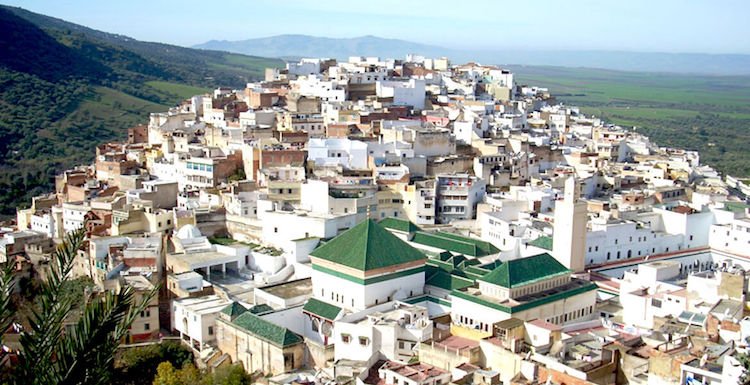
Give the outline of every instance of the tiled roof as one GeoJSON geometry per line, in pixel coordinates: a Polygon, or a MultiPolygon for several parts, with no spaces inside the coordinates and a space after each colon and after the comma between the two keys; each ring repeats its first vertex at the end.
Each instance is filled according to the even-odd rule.
{"type": "Polygon", "coordinates": [[[405,232],[411,233],[422,230],[419,227],[410,221],[403,219],[391,217],[383,219],[378,223],[385,228],[405,232]]]}
{"type": "Polygon", "coordinates": [[[489,273],[478,279],[483,281],[504,287],[509,288],[515,287],[559,275],[570,273],[570,271],[558,261],[549,254],[546,253],[537,255],[508,261],[501,264],[489,273]]]}
{"type": "Polygon", "coordinates": [[[542,249],[551,251],[553,248],[553,238],[548,236],[541,236],[529,242],[528,243],[528,244],[542,249]]]}
{"type": "Polygon", "coordinates": [[[457,275],[451,274],[439,269],[436,269],[435,273],[429,276],[425,282],[425,284],[441,288],[446,290],[461,289],[473,285],[473,280],[466,278],[461,277],[457,275]]]}
{"type": "Polygon", "coordinates": [[[259,304],[252,306],[249,310],[251,313],[259,315],[267,313],[272,312],[274,311],[272,307],[266,304],[259,304]]]}
{"type": "Polygon", "coordinates": [[[285,347],[297,344],[302,342],[304,338],[284,327],[277,325],[249,312],[246,312],[235,319],[232,323],[237,326],[247,331],[257,337],[279,347],[285,347]]]}
{"type": "Polygon", "coordinates": [[[315,249],[310,255],[319,258],[349,267],[362,271],[367,271],[426,259],[425,255],[402,240],[372,220],[368,219],[341,234],[315,249]]]}
{"type": "Polygon", "coordinates": [[[238,303],[239,302],[234,301],[223,309],[220,311],[224,314],[228,315],[231,317],[239,316],[249,310],[245,308],[245,307],[238,303]]]}
{"type": "Polygon", "coordinates": [[[745,211],[746,209],[750,207],[750,205],[740,202],[733,202],[729,201],[731,202],[724,202],[724,209],[725,211],[729,211],[737,213],[741,213],[745,211]]]}
{"type": "Polygon", "coordinates": [[[471,256],[478,257],[499,253],[501,251],[490,243],[485,241],[446,232],[439,232],[431,233],[420,231],[413,236],[412,242],[427,246],[450,251],[471,256]]]}
{"type": "Polygon", "coordinates": [[[316,299],[311,297],[304,306],[302,311],[314,314],[320,317],[331,321],[335,320],[338,315],[341,311],[341,308],[316,299]]]}

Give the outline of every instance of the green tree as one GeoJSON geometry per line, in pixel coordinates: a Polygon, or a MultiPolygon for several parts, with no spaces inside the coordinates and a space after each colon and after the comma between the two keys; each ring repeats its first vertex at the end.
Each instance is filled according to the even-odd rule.
{"type": "Polygon", "coordinates": [[[183,385],[183,382],[179,380],[178,373],[170,362],[163,362],[158,365],[156,377],[154,378],[153,385],[183,385]]]}
{"type": "Polygon", "coordinates": [[[139,347],[125,349],[121,351],[116,362],[117,375],[114,379],[114,383],[118,384],[139,385],[145,385],[150,384],[157,372],[157,364],[164,362],[170,362],[174,368],[180,368],[192,363],[193,359],[193,353],[189,348],[176,341],[164,341],[163,343],[139,347]]]}
{"type": "MultiPolygon", "coordinates": [[[[66,235],[64,242],[56,249],[47,278],[41,284],[39,296],[40,304],[39,309],[33,309],[29,321],[30,329],[20,336],[21,351],[18,364],[12,374],[16,383],[38,385],[67,384],[110,384],[112,378],[114,357],[120,342],[127,334],[130,326],[137,315],[144,310],[156,291],[147,294],[142,302],[137,303],[133,288],[127,287],[117,292],[106,292],[102,296],[88,300],[81,306],[78,321],[67,329],[65,323],[73,313],[74,297],[65,294],[65,285],[69,281],[75,255],[83,244],[85,237],[85,226],[66,235]]],[[[12,281],[11,269],[4,269],[0,278],[0,304],[5,304],[13,285],[5,283],[12,281]]],[[[12,316],[4,305],[0,312],[0,325],[7,325],[12,316]]]]}
{"type": "Polygon", "coordinates": [[[210,384],[217,385],[248,385],[252,383],[251,377],[247,374],[242,366],[238,364],[220,367],[213,373],[210,384]]]}
{"type": "Polygon", "coordinates": [[[736,357],[739,362],[743,367],[744,371],[739,380],[739,385],[750,385],[750,356],[746,353],[739,353],[736,357]]]}
{"type": "Polygon", "coordinates": [[[192,385],[205,384],[204,378],[202,373],[193,364],[189,362],[184,364],[182,368],[178,372],[178,376],[181,383],[187,385],[192,385]]]}

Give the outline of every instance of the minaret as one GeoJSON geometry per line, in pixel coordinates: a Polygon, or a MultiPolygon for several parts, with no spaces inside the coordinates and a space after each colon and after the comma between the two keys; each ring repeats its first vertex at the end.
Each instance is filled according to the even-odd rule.
{"type": "Polygon", "coordinates": [[[586,235],[587,223],[587,204],[579,200],[579,192],[574,177],[569,177],[565,182],[564,195],[564,199],[556,202],[554,214],[553,255],[557,260],[568,268],[575,272],[583,271],[585,266],[586,235]]]}

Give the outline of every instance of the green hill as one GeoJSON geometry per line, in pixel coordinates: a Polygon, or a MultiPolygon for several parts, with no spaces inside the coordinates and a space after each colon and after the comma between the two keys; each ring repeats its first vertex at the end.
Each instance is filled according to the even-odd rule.
{"type": "Polygon", "coordinates": [[[261,78],[264,68],[284,65],[281,60],[180,47],[164,44],[143,42],[124,36],[107,33],[13,7],[0,6],[0,157],[0,216],[14,215],[16,206],[27,204],[33,196],[53,189],[54,175],[67,167],[93,161],[95,144],[125,138],[127,128],[146,121],[150,112],[161,111],[193,94],[207,91],[218,86],[243,87],[247,82],[261,78]]]}

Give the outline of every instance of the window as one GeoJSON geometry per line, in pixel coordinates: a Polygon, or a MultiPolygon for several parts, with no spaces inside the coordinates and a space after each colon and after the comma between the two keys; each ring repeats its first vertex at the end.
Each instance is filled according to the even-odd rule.
{"type": "Polygon", "coordinates": [[[149,323],[145,323],[144,326],[144,330],[148,330],[146,331],[150,330],[150,325],[149,323]]]}
{"type": "Polygon", "coordinates": [[[213,326],[209,326],[208,329],[208,335],[213,335],[214,333],[214,331],[213,326]]]}
{"type": "Polygon", "coordinates": [[[278,233],[278,227],[274,227],[274,233],[278,233]]]}
{"type": "Polygon", "coordinates": [[[351,339],[351,336],[348,334],[342,334],[341,337],[342,342],[347,344],[350,343],[351,339]]]}
{"type": "Polygon", "coordinates": [[[369,343],[369,338],[365,337],[359,337],[359,344],[362,346],[367,346],[369,343]]]}
{"type": "Polygon", "coordinates": [[[404,349],[404,343],[403,341],[399,341],[399,344],[398,342],[399,349],[404,349]]]}

